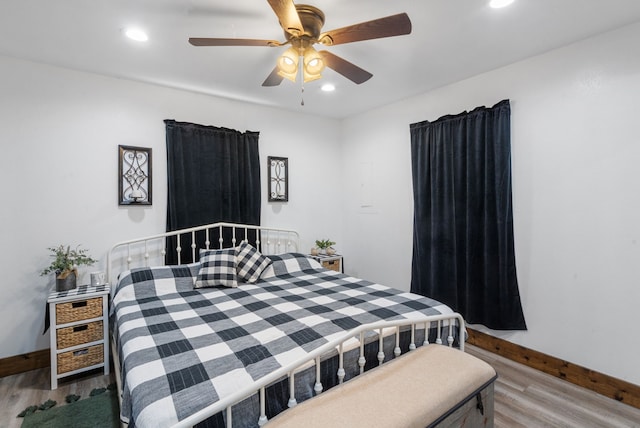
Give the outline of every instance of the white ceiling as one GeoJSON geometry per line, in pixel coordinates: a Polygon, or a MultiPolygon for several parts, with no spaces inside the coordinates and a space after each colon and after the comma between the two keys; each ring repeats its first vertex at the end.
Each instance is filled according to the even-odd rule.
{"type": "Polygon", "coordinates": [[[341,118],[439,87],[640,20],[640,0],[518,0],[505,9],[490,9],[486,0],[303,0],[325,11],[324,31],[403,12],[409,15],[414,28],[410,35],[338,45],[327,49],[372,73],[374,78],[358,86],[331,70],[325,70],[322,80],[305,84],[305,107],[300,106],[302,85],[285,80],[278,87],[261,87],[262,83],[274,67],[277,55],[286,48],[244,47],[193,47],[186,40],[191,37],[248,38],[284,40],[283,34],[273,10],[265,0],[0,0],[0,54],[85,71],[157,84],[314,114],[341,118]],[[136,43],[123,36],[122,29],[134,25],[145,29],[151,38],[146,44],[136,43]],[[323,94],[319,88],[323,82],[335,83],[336,92],[323,94]]]}

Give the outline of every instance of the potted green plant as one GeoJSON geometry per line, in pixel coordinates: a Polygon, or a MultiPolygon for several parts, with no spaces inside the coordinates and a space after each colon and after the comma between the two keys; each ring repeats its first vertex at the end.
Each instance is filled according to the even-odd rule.
{"type": "Polygon", "coordinates": [[[50,265],[41,272],[41,276],[55,272],[56,276],[56,291],[63,291],[75,288],[77,277],[77,266],[84,265],[90,266],[97,261],[87,254],[89,250],[81,249],[79,244],[73,251],[69,246],[59,245],[61,246],[48,248],[54,258],[50,265]]]}
{"type": "Polygon", "coordinates": [[[337,243],[328,239],[324,239],[326,240],[315,240],[316,246],[319,250],[320,248],[320,253],[324,253],[330,255],[331,255],[335,254],[335,250],[331,247],[337,243]]]}

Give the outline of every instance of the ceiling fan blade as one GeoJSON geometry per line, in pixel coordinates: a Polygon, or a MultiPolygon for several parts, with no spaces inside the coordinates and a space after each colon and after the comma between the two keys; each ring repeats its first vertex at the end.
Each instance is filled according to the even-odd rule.
{"type": "Polygon", "coordinates": [[[365,70],[353,64],[338,56],[327,51],[320,51],[319,53],[322,57],[327,67],[332,69],[355,83],[360,84],[370,79],[373,75],[365,70]]]}
{"type": "Polygon", "coordinates": [[[297,11],[295,5],[292,0],[268,0],[268,2],[274,11],[278,18],[283,30],[295,36],[301,35],[304,33],[304,29],[297,11]]]}
{"type": "Polygon", "coordinates": [[[325,45],[335,45],[359,41],[403,35],[411,33],[412,27],[411,21],[406,13],[394,15],[341,28],[326,32],[320,35],[318,40],[325,45]]]}
{"type": "Polygon", "coordinates": [[[195,46],[265,46],[270,47],[277,46],[281,46],[280,42],[273,40],[247,39],[219,38],[189,38],[189,43],[195,46]]]}
{"type": "Polygon", "coordinates": [[[278,67],[276,66],[270,74],[262,84],[263,87],[277,86],[282,82],[284,78],[278,74],[278,67]]]}

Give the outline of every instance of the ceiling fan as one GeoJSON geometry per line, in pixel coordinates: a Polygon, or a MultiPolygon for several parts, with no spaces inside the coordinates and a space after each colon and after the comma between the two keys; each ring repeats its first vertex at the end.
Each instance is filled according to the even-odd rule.
{"type": "Polygon", "coordinates": [[[291,45],[277,61],[277,65],[261,86],[278,86],[284,78],[294,81],[299,73],[305,82],[315,80],[321,77],[321,72],[327,66],[358,85],[373,77],[371,73],[326,50],[316,51],[313,45],[318,44],[329,46],[373,39],[403,35],[411,33],[411,22],[407,14],[403,13],[356,24],[326,32],[321,32],[325,19],[324,13],[316,7],[302,4],[294,4],[293,0],[267,0],[277,16],[285,36],[285,42],[273,40],[222,38],[189,38],[189,42],[195,46],[255,46],[276,47],[291,45]]]}

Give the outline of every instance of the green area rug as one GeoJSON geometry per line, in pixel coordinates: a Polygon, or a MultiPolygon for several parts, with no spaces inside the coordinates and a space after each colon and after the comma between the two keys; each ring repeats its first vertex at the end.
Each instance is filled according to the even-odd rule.
{"type": "Polygon", "coordinates": [[[36,411],[25,416],[21,428],[115,428],[119,427],[119,408],[116,389],[107,389],[106,391],[90,397],[66,404],[58,405],[45,410],[36,411]]]}

